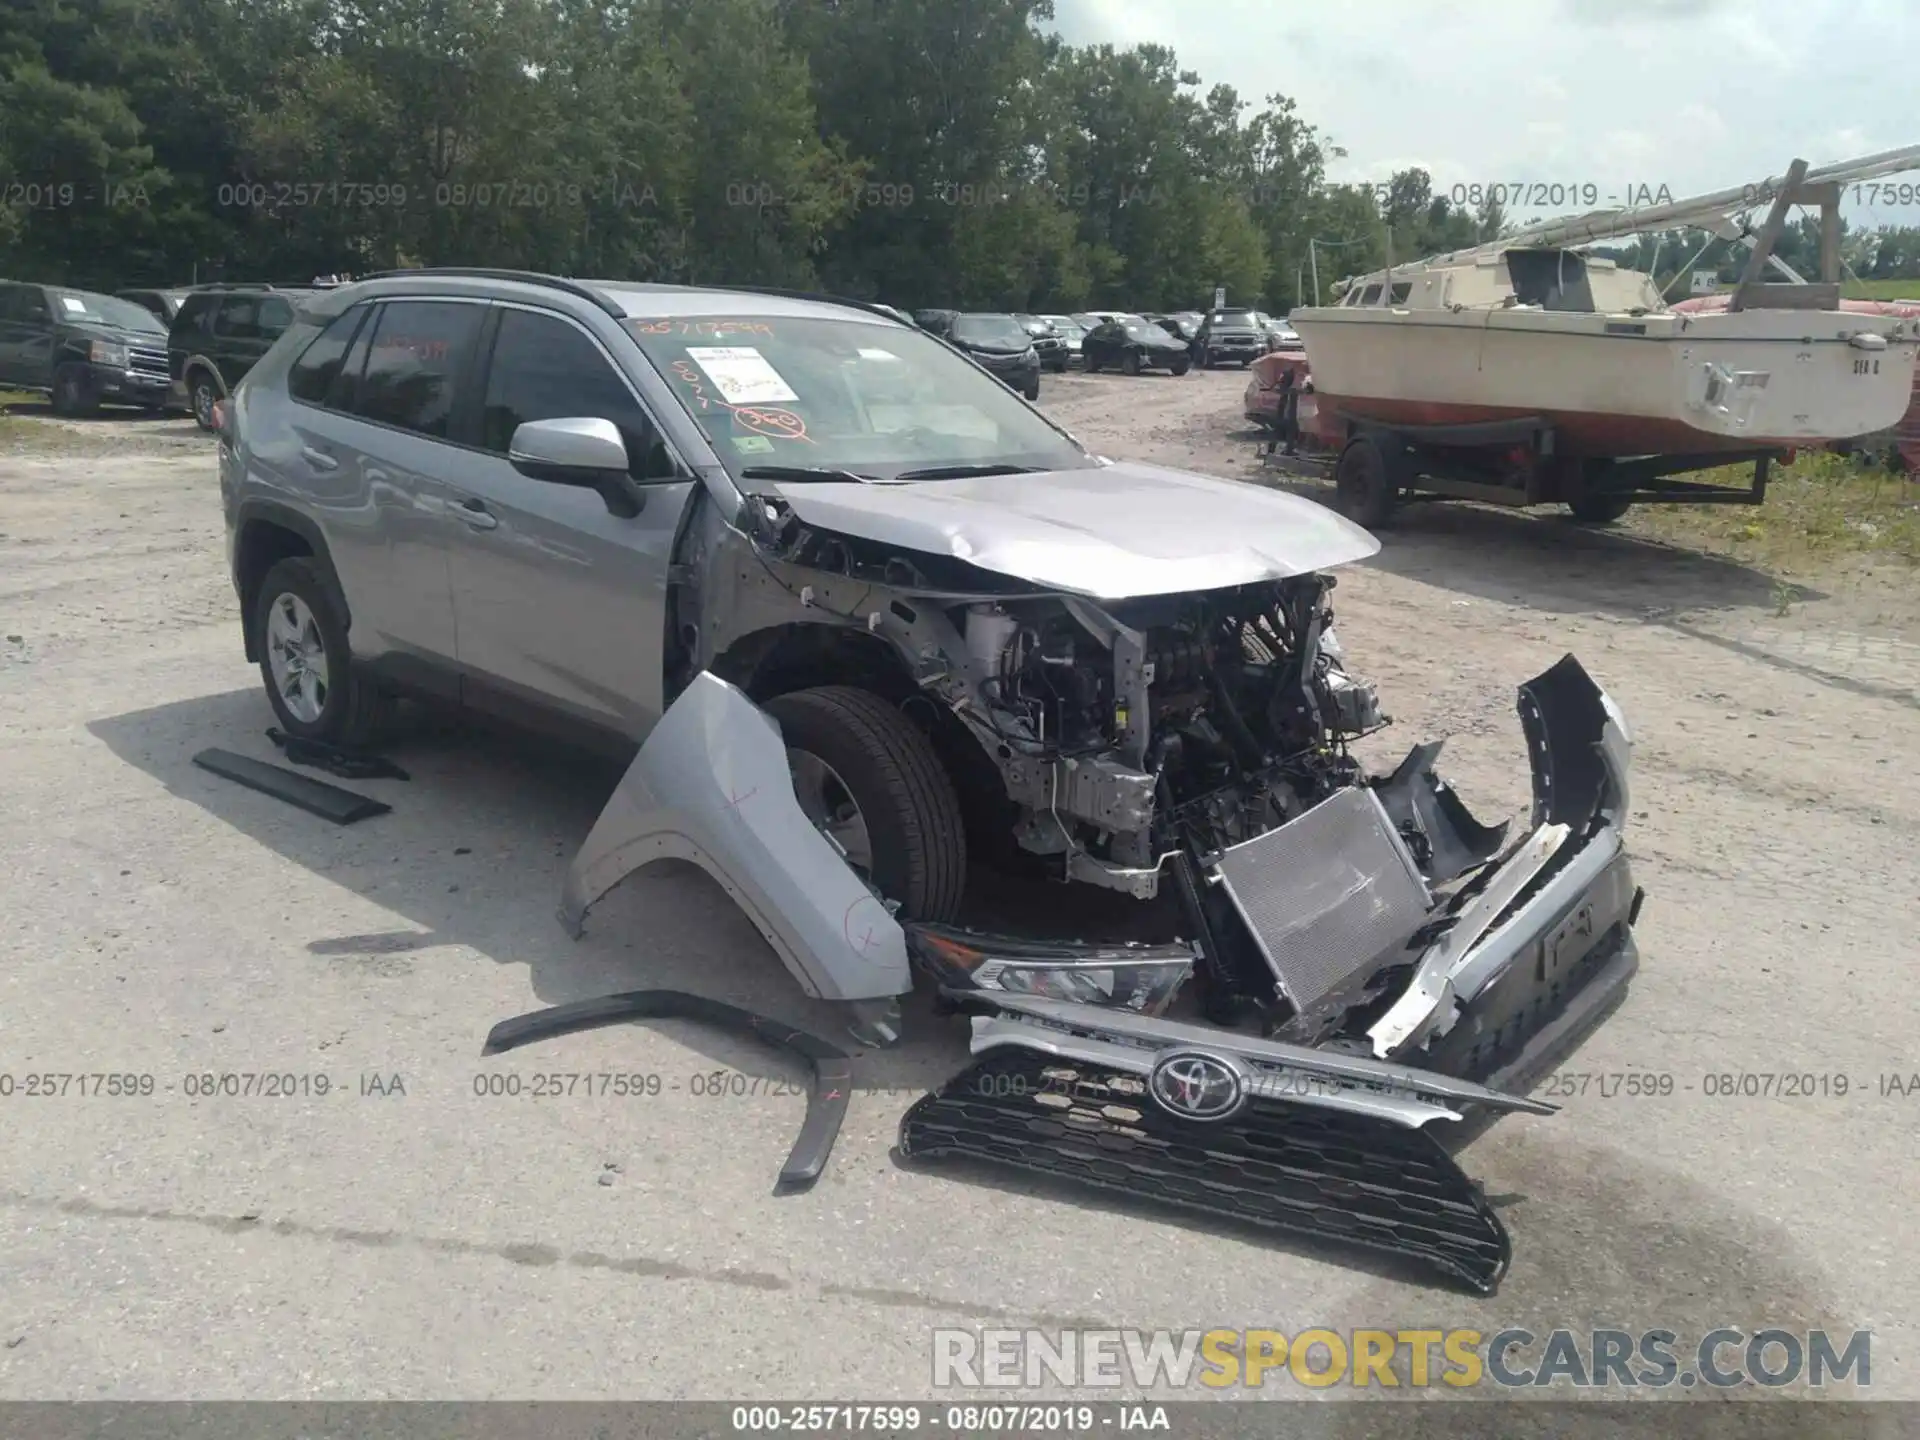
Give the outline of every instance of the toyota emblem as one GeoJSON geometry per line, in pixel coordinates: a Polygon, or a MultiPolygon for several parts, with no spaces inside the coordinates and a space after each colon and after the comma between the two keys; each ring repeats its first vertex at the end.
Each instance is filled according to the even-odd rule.
{"type": "Polygon", "coordinates": [[[1238,1111],[1247,1099],[1246,1077],[1240,1067],[1227,1059],[1202,1051],[1175,1051],[1158,1058],[1149,1076],[1148,1089],[1155,1101],[1168,1112],[1186,1120],[1213,1121],[1224,1119],[1238,1111]]]}

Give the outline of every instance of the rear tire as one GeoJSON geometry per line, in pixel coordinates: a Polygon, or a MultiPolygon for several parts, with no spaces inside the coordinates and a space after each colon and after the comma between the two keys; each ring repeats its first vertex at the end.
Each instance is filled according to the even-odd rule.
{"type": "Polygon", "coordinates": [[[213,416],[213,407],[221,397],[221,392],[213,376],[203,368],[197,368],[189,375],[187,385],[190,408],[199,427],[203,430],[213,432],[216,428],[213,416]]]}
{"type": "Polygon", "coordinates": [[[254,604],[261,676],[274,712],[287,734],[347,748],[365,747],[380,739],[395,711],[395,703],[352,665],[347,631],[317,562],[310,557],[294,557],[275,562],[263,579],[254,604]],[[289,645],[303,653],[289,656],[289,645]]]}
{"type": "Polygon", "coordinates": [[[966,874],[966,841],[961,809],[953,784],[929,740],[899,709],[872,692],[853,687],[828,685],[775,697],[763,707],[780,725],[788,750],[822,761],[853,803],[869,837],[872,860],[869,879],[885,898],[900,902],[900,920],[949,921],[959,912],[966,874]]]}
{"type": "Polygon", "coordinates": [[[1348,443],[1334,468],[1338,509],[1351,520],[1367,529],[1384,528],[1391,521],[1399,496],[1399,467],[1378,442],[1365,436],[1348,443]]]}

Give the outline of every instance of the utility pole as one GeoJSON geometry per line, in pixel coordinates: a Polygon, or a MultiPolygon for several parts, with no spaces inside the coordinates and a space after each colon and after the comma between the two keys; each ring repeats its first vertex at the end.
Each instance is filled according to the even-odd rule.
{"type": "Polygon", "coordinates": [[[1314,295],[1314,303],[1317,308],[1321,303],[1321,292],[1317,266],[1317,240],[1310,237],[1309,246],[1309,261],[1312,272],[1314,295]]]}

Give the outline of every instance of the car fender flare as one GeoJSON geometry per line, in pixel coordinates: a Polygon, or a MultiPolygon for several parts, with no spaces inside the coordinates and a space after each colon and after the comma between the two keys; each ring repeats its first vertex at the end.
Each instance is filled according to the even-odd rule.
{"type": "Polygon", "coordinates": [[[834,1001],[878,1000],[905,994],[913,987],[904,931],[890,908],[854,873],[839,850],[805,815],[794,792],[784,742],[777,723],[733,684],[703,670],[672,703],[648,736],[580,848],[566,875],[558,919],[571,936],[580,937],[588,909],[629,875],[663,858],[689,861],[707,872],[732,897],[808,995],[834,1001]]]}
{"type": "Polygon", "coordinates": [[[210,373],[223,399],[229,396],[231,392],[216,361],[206,355],[196,352],[187,355],[181,366],[181,380],[183,387],[190,390],[192,373],[197,368],[206,370],[210,373]]]}
{"type": "Polygon", "coordinates": [[[333,567],[328,546],[320,527],[308,516],[284,503],[269,498],[245,497],[239,503],[234,514],[233,531],[236,538],[234,583],[242,602],[242,623],[246,657],[251,661],[258,659],[255,606],[241,588],[238,541],[253,523],[270,525],[300,536],[309,546],[312,556],[320,567],[323,582],[344,626],[351,631],[351,613],[344,590],[333,567]]]}
{"type": "Polygon", "coordinates": [[[642,1018],[671,1018],[691,1020],[752,1038],[769,1047],[791,1051],[807,1060],[813,1076],[801,1129],[778,1176],[776,1195],[808,1189],[822,1173],[848,1108],[852,1077],[851,1056],[818,1037],[778,1021],[696,994],[666,990],[622,992],[552,1007],[504,1020],[490,1030],[482,1053],[489,1056],[530,1043],[591,1028],[642,1018]]]}

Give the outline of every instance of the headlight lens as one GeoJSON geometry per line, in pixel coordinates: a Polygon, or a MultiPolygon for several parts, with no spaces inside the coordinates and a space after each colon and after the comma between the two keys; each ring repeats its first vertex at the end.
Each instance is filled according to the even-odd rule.
{"type": "Polygon", "coordinates": [[[127,347],[123,344],[96,340],[91,342],[89,349],[89,360],[94,363],[123,368],[127,366],[129,360],[127,347]]]}
{"type": "Polygon", "coordinates": [[[907,928],[909,948],[945,985],[1119,1008],[1149,1015],[1163,1014],[1193,971],[1194,951],[1187,945],[1057,945],[919,924],[907,928]]]}

